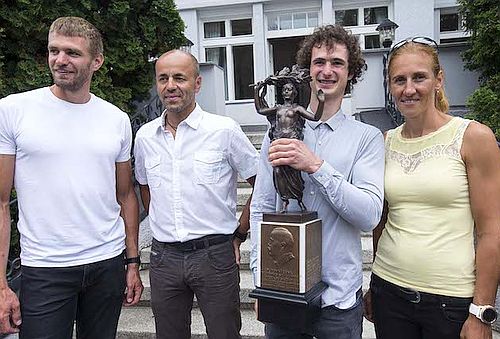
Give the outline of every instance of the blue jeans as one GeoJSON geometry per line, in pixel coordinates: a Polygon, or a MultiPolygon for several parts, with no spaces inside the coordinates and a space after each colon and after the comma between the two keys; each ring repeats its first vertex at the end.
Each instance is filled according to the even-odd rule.
{"type": "Polygon", "coordinates": [[[20,339],[72,339],[74,322],[76,319],[76,338],[81,339],[112,339],[116,337],[117,326],[123,300],[125,288],[125,269],[123,261],[123,253],[116,257],[94,263],[69,267],[43,268],[22,266],[20,299],[22,320],[20,331],[20,339]]]}
{"type": "Polygon", "coordinates": [[[155,320],[157,339],[191,339],[191,311],[195,294],[202,313],[209,339],[240,339],[241,320],[239,292],[239,268],[236,263],[231,235],[217,235],[204,237],[195,241],[197,246],[187,246],[194,241],[183,243],[164,243],[153,239],[150,264],[151,302],[155,320]]]}
{"type": "Polygon", "coordinates": [[[458,339],[463,325],[469,314],[468,308],[473,298],[452,297],[415,291],[395,285],[372,274],[371,289],[372,303],[376,335],[378,339],[458,339]]]}
{"type": "Polygon", "coordinates": [[[266,338],[271,339],[312,339],[313,337],[319,339],[361,339],[362,331],[363,315],[362,298],[361,293],[358,293],[356,302],[350,309],[339,309],[332,305],[322,309],[319,317],[312,325],[312,329],[311,333],[298,333],[295,331],[286,329],[273,324],[265,324],[265,330],[266,338]]]}

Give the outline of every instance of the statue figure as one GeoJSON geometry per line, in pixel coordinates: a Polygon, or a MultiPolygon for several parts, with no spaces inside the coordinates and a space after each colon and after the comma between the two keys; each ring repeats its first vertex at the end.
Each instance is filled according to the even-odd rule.
{"type": "MultiPolygon", "coordinates": [[[[324,93],[320,90],[316,93],[319,103],[316,113],[309,112],[305,108],[294,102],[298,92],[297,86],[308,85],[311,80],[307,70],[301,69],[295,64],[291,70],[287,67],[280,71],[275,75],[271,75],[263,81],[258,82],[254,87],[254,92],[255,106],[258,113],[266,116],[271,125],[269,132],[269,137],[271,141],[280,138],[291,138],[303,140],[303,130],[305,123],[305,119],[317,121],[321,118],[323,112],[324,102],[324,93]],[[283,104],[278,104],[274,107],[269,107],[264,97],[267,92],[267,86],[275,86],[278,90],[281,86],[281,91],[283,98],[283,104]]],[[[307,211],[306,207],[302,202],[304,182],[301,176],[301,172],[289,166],[277,166],[273,168],[273,179],[274,185],[281,199],[282,203],[280,207],[280,212],[286,212],[289,203],[289,199],[296,199],[302,211],[307,211]]]]}

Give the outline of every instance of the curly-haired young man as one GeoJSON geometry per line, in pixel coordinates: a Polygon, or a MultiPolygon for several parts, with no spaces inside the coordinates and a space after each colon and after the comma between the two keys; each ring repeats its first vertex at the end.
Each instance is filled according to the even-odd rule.
{"type": "MultiPolygon", "coordinates": [[[[297,55],[298,65],[310,68],[312,92],[317,93],[320,89],[324,94],[324,109],[320,121],[307,121],[304,128],[304,140],[290,139],[276,139],[271,144],[267,136],[262,146],[260,163],[251,207],[252,227],[252,239],[258,239],[258,223],[262,217],[262,213],[275,211],[276,197],[272,182],[272,170],[274,166],[288,165],[301,171],[305,183],[303,202],[310,211],[317,211],[323,223],[322,242],[322,280],[329,286],[322,295],[322,310],[319,317],[302,333],[266,323],[266,338],[313,338],[360,339],[362,330],[362,257],[360,233],[371,231],[377,224],[381,216],[383,199],[384,144],[382,134],[375,128],[349,118],[342,112],[341,105],[346,88],[357,82],[365,68],[358,41],[355,37],[339,26],[328,25],[316,29],[312,35],[306,37],[297,55]]],[[[310,107],[313,112],[317,110],[319,103],[316,95],[311,95],[310,107]]],[[[251,265],[255,273],[257,252],[254,242],[251,265]]]]}

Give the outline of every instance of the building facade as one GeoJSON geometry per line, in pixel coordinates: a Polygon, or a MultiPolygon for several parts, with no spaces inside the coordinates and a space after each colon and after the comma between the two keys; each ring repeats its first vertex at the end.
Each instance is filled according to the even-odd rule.
{"type": "MultiPolygon", "coordinates": [[[[445,87],[452,109],[463,110],[467,96],[478,86],[478,75],[465,70],[460,54],[465,48],[466,34],[463,30],[456,0],[310,0],[306,1],[294,0],[176,0],[176,5],[186,26],[185,36],[193,42],[191,52],[202,62],[210,62],[219,65],[224,71],[224,84],[217,85],[225,96],[225,111],[216,113],[228,115],[244,125],[266,124],[266,120],[255,112],[253,101],[253,91],[250,85],[285,67],[294,64],[296,52],[303,37],[311,33],[315,27],[326,24],[341,24],[358,36],[368,68],[363,78],[345,98],[343,106],[344,112],[351,114],[379,109],[384,106],[383,70],[382,59],[387,50],[381,46],[376,28],[383,19],[388,18],[398,24],[395,42],[411,36],[427,36],[439,43],[439,52],[445,73],[445,87]]],[[[273,102],[274,95],[271,90],[268,96],[269,102],[273,102]]]]}

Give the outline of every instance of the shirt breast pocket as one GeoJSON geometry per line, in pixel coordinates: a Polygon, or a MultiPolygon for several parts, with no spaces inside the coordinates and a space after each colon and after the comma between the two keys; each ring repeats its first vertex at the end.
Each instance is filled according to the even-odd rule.
{"type": "Polygon", "coordinates": [[[160,186],[161,184],[160,167],[161,161],[159,155],[158,157],[154,157],[146,160],[145,162],[145,166],[147,179],[147,183],[150,188],[156,188],[160,186]]]}
{"type": "Polygon", "coordinates": [[[196,152],[194,155],[194,170],[195,182],[199,184],[212,184],[217,183],[220,179],[222,167],[223,159],[224,159],[223,152],[217,151],[205,151],[201,152],[196,152]]]}

